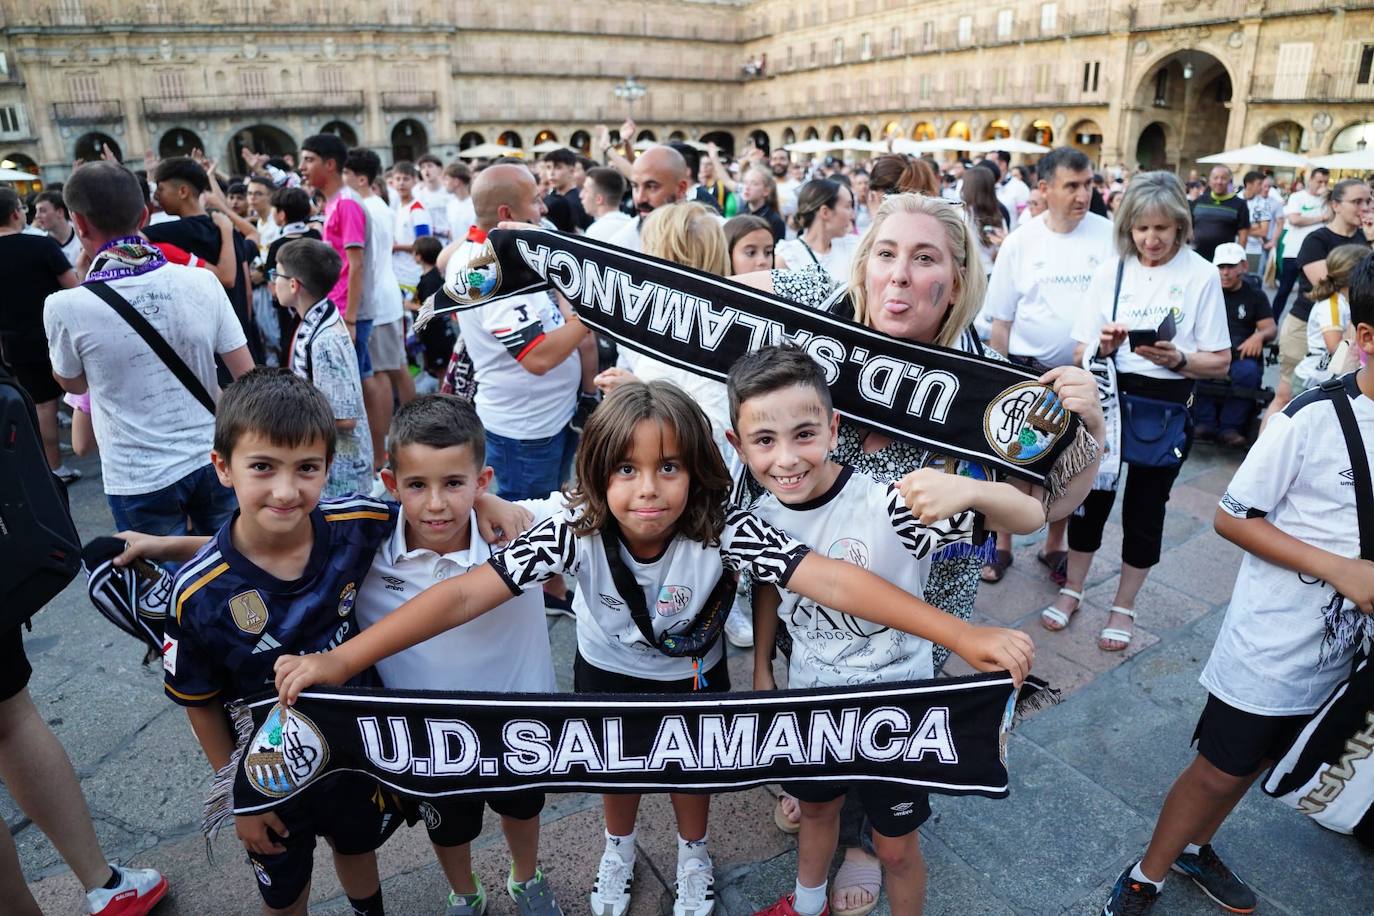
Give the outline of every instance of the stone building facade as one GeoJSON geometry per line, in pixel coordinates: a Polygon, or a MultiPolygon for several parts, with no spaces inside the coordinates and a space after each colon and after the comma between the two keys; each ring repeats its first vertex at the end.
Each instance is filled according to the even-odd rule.
{"type": "Polygon", "coordinates": [[[631,110],[644,139],[707,138],[725,147],[773,146],[810,137],[857,139],[1008,136],[1081,146],[1100,162],[1187,168],[1202,154],[1259,141],[1297,151],[1343,151],[1374,138],[1374,0],[1000,0],[991,4],[957,0],[532,0],[517,5],[454,0],[0,0],[0,158],[55,178],[106,143],[129,164],[198,147],[231,167],[241,145],[272,153],[290,152],[309,134],[328,129],[394,160],[432,150],[445,158],[483,140],[527,148],[547,139],[581,147],[598,124],[618,125],[631,109],[614,90],[630,74],[649,89],[631,110]]]}

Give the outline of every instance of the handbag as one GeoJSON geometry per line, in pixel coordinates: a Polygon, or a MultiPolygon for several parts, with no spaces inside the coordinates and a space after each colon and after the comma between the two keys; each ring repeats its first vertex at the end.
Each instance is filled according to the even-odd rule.
{"type": "MultiPolygon", "coordinates": [[[[1186,454],[1191,417],[1187,405],[1128,393],[1121,391],[1119,395],[1121,422],[1121,460],[1127,464],[1156,468],[1175,468],[1181,464],[1186,454]]],[[[1118,261],[1112,311],[1112,322],[1116,320],[1125,261],[1118,261]]]]}
{"type": "MultiPolygon", "coordinates": [[[[1363,844],[1374,847],[1374,667],[1368,652],[1357,652],[1349,676],[1308,720],[1289,749],[1274,765],[1264,782],[1263,790],[1330,830],[1353,835],[1363,844]]],[[[1345,390],[1345,378],[1337,377],[1322,383],[1321,390],[1333,403],[1351,459],[1360,541],[1360,559],[1374,560],[1374,486],[1371,479],[1367,453],[1345,390]]]]}

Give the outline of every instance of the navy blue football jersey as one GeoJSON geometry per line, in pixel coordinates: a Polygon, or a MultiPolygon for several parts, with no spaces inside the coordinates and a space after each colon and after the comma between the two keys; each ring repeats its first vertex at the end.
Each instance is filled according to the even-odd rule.
{"type": "MultiPolygon", "coordinates": [[[[303,654],[330,649],[358,632],[354,611],[357,589],[362,586],[378,547],[393,532],[397,510],[381,501],[355,496],[322,501],[310,515],[315,538],[306,570],[298,580],[289,582],[277,579],[243,557],[231,544],[232,519],[176,575],[164,639],[164,688],[174,702],[187,706],[226,703],[273,688],[275,660],[284,653],[303,654]]],[[[352,684],[375,684],[371,670],[352,684]]]]}

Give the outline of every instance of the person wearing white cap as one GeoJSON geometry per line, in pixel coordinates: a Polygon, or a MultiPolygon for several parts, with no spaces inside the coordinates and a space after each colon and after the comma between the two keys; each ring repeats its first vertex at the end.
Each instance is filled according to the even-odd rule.
{"type": "MultiPolygon", "coordinates": [[[[1257,288],[1246,282],[1247,258],[1245,249],[1237,243],[1224,243],[1217,246],[1212,261],[1219,271],[1232,350],[1229,379],[1234,389],[1254,389],[1259,387],[1263,371],[1263,346],[1277,337],[1277,327],[1268,298],[1257,288]]],[[[1223,399],[1199,395],[1194,404],[1195,440],[1214,438],[1221,445],[1233,448],[1243,447],[1247,441],[1244,432],[1254,410],[1255,403],[1252,397],[1230,397],[1223,399]]]]}

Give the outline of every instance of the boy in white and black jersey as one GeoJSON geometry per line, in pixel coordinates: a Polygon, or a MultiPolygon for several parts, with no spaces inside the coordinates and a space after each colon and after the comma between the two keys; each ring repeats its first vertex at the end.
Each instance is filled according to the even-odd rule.
{"type": "MultiPolygon", "coordinates": [[[[980,514],[1000,529],[1026,534],[1045,524],[1041,503],[1006,483],[989,483],[929,469],[917,471],[897,483],[885,485],[828,459],[837,441],[838,421],[822,369],[799,348],[784,346],[765,348],[740,360],[732,369],[728,383],[732,428],[727,437],[766,493],[751,508],[753,514],[820,553],[864,567],[917,597],[922,597],[933,551],[946,545],[972,539],[980,514]]],[[[758,582],[755,589],[755,689],[772,689],[771,649],[779,615],[786,622],[792,642],[788,686],[792,688],[839,686],[933,678],[932,643],[918,634],[873,624],[789,592],[781,595],[758,582]]],[[[918,912],[924,897],[924,870],[916,830],[931,814],[927,792],[887,783],[865,783],[856,789],[875,831],[878,855],[888,867],[888,894],[893,912],[918,912]]],[[[770,916],[816,916],[826,911],[826,874],[836,846],[840,808],[850,784],[808,782],[784,786],[802,805],[798,878],[794,893],[760,913],[770,916]]]]}
{"type": "MultiPolygon", "coordinates": [[[[1256,894],[1224,864],[1210,844],[1215,833],[1257,777],[1285,753],[1310,716],[1349,673],[1355,649],[1374,635],[1374,564],[1362,557],[1356,490],[1360,480],[1343,432],[1342,413],[1352,420],[1366,454],[1374,438],[1374,375],[1367,366],[1331,382],[1332,390],[1310,389],[1271,418],[1225,492],[1215,517],[1216,532],[1246,550],[1222,628],[1199,680],[1209,693],[1193,737],[1199,753],[1171,786],[1144,857],[1121,874],[1102,913],[1145,914],[1154,905],[1169,870],[1185,874],[1228,911],[1247,914],[1256,907],[1256,894]]],[[[1374,355],[1374,258],[1371,254],[1354,269],[1350,285],[1351,318],[1356,327],[1355,344],[1364,355],[1374,355]]]]}

